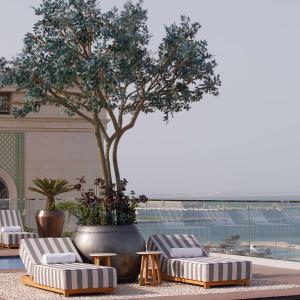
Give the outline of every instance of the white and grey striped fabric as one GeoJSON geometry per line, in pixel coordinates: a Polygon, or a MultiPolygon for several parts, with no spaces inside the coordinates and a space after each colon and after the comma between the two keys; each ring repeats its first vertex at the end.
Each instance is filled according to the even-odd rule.
{"type": "Polygon", "coordinates": [[[115,287],[117,283],[117,277],[115,268],[101,266],[97,266],[83,263],[81,258],[71,239],[69,238],[40,238],[36,239],[25,239],[21,241],[20,248],[20,256],[25,267],[28,273],[36,283],[52,287],[63,289],[98,288],[105,287],[115,287]],[[71,264],[60,264],[42,265],[42,256],[49,253],[74,253],[76,257],[76,262],[71,264]]]}
{"type": "Polygon", "coordinates": [[[20,226],[22,231],[23,232],[8,232],[0,233],[0,244],[3,244],[8,246],[11,245],[19,245],[21,240],[25,238],[35,238],[38,236],[34,233],[24,232],[24,230],[20,214],[21,213],[17,210],[0,210],[0,228],[2,227],[15,226],[20,226]]]}
{"type": "Polygon", "coordinates": [[[16,226],[20,226],[23,232],[23,229],[24,231],[21,219],[20,212],[17,210],[0,210],[0,227],[16,226]]]}
{"type": "Polygon", "coordinates": [[[198,247],[202,249],[203,255],[205,258],[207,255],[206,251],[204,250],[196,239],[194,235],[190,234],[177,234],[173,235],[154,235],[150,236],[147,245],[147,249],[153,251],[159,251],[163,254],[159,258],[159,263],[161,272],[166,273],[167,271],[167,260],[171,259],[170,250],[172,248],[177,248],[198,247]]]}
{"type": "Polygon", "coordinates": [[[35,238],[38,236],[34,233],[22,232],[6,232],[4,233],[0,233],[0,244],[8,245],[19,245],[21,240],[27,238],[35,238]]]}
{"type": "Polygon", "coordinates": [[[174,277],[178,277],[182,278],[189,279],[206,282],[221,281],[251,279],[252,269],[251,265],[251,261],[247,261],[224,258],[208,257],[200,257],[196,258],[192,258],[172,259],[167,260],[167,275],[174,277]]]}
{"type": "Polygon", "coordinates": [[[62,264],[40,265],[34,265],[33,270],[33,279],[36,283],[48,286],[66,290],[75,289],[98,288],[109,288],[116,287],[117,283],[117,276],[115,268],[108,267],[82,263],[74,263],[70,264],[62,264]]]}
{"type": "Polygon", "coordinates": [[[29,275],[33,277],[33,265],[42,265],[42,258],[43,254],[54,253],[74,253],[76,257],[76,262],[82,263],[83,262],[78,252],[70,238],[38,238],[36,239],[26,239],[21,241],[20,248],[20,256],[29,275]]]}
{"type": "Polygon", "coordinates": [[[209,257],[196,239],[194,235],[186,234],[178,234],[176,235],[154,235],[149,237],[148,244],[148,250],[159,251],[162,253],[159,259],[159,264],[162,272],[169,276],[195,280],[206,282],[211,281],[221,281],[251,279],[252,275],[252,266],[251,261],[230,259],[226,258],[209,257]],[[170,256],[170,249],[174,247],[182,248],[191,247],[201,247],[204,255],[202,257],[192,258],[180,258],[172,259],[170,256]]]}

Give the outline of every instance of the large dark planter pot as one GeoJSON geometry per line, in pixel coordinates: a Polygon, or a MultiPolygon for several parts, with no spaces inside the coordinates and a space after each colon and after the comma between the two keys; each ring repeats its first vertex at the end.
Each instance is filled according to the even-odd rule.
{"type": "Polygon", "coordinates": [[[136,225],[132,225],[114,226],[106,225],[104,226],[79,226],[76,233],[75,232],[74,241],[75,245],[86,262],[93,262],[93,261],[89,254],[103,252],[110,252],[117,253],[117,256],[111,258],[112,266],[117,269],[118,282],[133,282],[137,280],[140,268],[140,256],[136,254],[136,252],[145,250],[145,242],[136,225]]]}
{"type": "Polygon", "coordinates": [[[59,210],[50,211],[48,210],[39,210],[36,215],[36,221],[38,229],[39,237],[45,238],[46,237],[61,237],[63,230],[64,223],[65,217],[64,212],[59,210]]]}

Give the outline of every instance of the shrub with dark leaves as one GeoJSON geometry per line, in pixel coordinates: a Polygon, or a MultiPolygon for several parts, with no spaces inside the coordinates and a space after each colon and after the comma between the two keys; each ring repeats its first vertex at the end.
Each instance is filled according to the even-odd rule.
{"type": "Polygon", "coordinates": [[[74,187],[78,192],[79,190],[81,196],[76,205],[76,208],[72,210],[71,214],[78,218],[78,224],[90,226],[97,225],[128,225],[136,223],[136,209],[140,203],[144,203],[149,199],[144,195],[136,196],[135,192],[133,191],[126,195],[126,187],[128,183],[126,179],[121,179],[121,192],[117,191],[116,185],[113,184],[111,188],[108,189],[103,179],[97,178],[94,183],[94,189],[85,190],[84,186],[86,183],[84,176],[80,178],[77,178],[78,182],[74,187]]]}

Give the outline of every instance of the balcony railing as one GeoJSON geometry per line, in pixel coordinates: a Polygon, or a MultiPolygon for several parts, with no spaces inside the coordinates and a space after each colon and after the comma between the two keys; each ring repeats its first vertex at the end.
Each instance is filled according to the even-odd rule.
{"type": "MultiPolygon", "coordinates": [[[[201,200],[151,200],[138,208],[138,226],[146,241],[151,234],[166,234],[187,233],[194,234],[209,252],[262,257],[296,261],[300,261],[300,201],[234,201],[228,200],[224,201],[212,200],[205,201],[201,200]]],[[[36,230],[35,213],[44,206],[44,200],[0,200],[0,209],[20,209],[26,226],[36,230]]],[[[74,217],[66,217],[65,231],[72,232],[76,230],[76,221],[74,217]]],[[[59,201],[67,201],[67,198],[59,201]]]]}

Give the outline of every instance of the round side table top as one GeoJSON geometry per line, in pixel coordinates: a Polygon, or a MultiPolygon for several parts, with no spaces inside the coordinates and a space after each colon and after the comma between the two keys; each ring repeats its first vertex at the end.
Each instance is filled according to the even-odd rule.
{"type": "Polygon", "coordinates": [[[94,257],[106,257],[115,256],[118,254],[114,253],[93,253],[89,254],[89,256],[94,257]]]}
{"type": "Polygon", "coordinates": [[[140,251],[142,252],[137,252],[137,254],[142,255],[158,255],[162,253],[159,251],[140,251]]]}

